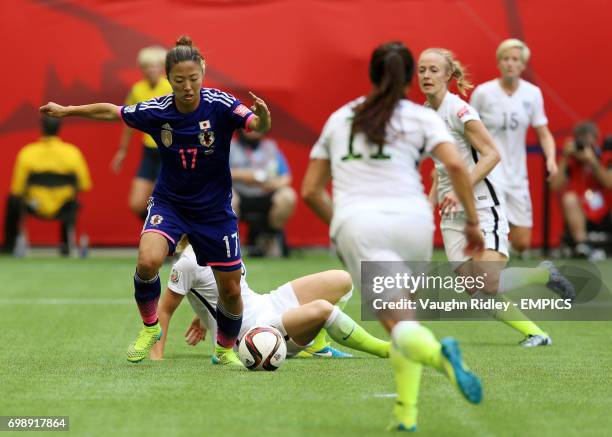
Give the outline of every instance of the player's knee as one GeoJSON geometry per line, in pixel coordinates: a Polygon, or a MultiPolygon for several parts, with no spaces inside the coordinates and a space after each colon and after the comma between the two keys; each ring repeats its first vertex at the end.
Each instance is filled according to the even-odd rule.
{"type": "Polygon", "coordinates": [[[352,279],[349,273],[343,270],[333,270],[329,272],[332,277],[332,281],[334,285],[335,294],[336,302],[341,301],[348,301],[352,295],[353,286],[352,279]]]}
{"type": "Polygon", "coordinates": [[[137,267],[137,271],[139,275],[143,279],[149,279],[155,276],[158,272],[162,264],[163,260],[159,260],[152,256],[143,255],[139,255],[137,267]]]}
{"type": "Polygon", "coordinates": [[[316,318],[322,321],[326,321],[331,315],[335,306],[326,300],[322,299],[314,300],[310,305],[312,310],[316,318]]]}
{"type": "Polygon", "coordinates": [[[512,245],[515,251],[519,252],[523,252],[529,249],[530,245],[529,236],[522,236],[518,238],[516,238],[512,241],[512,245]]]}
{"type": "Polygon", "coordinates": [[[241,297],[241,289],[239,281],[230,281],[223,284],[223,286],[219,288],[219,293],[223,295],[223,300],[227,302],[231,302],[238,301],[241,297]]]}

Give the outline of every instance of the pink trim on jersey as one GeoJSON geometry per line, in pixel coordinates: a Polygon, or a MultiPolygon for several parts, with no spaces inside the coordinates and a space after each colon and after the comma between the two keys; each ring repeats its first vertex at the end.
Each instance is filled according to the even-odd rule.
{"type": "Polygon", "coordinates": [[[236,265],[242,262],[241,259],[237,259],[239,260],[228,262],[207,262],[207,265],[210,266],[231,266],[236,265]]]}
{"type": "Polygon", "coordinates": [[[255,115],[256,114],[251,113],[247,119],[245,123],[245,132],[249,132],[253,131],[249,128],[249,124],[253,117],[254,119],[255,115]]]}
{"type": "Polygon", "coordinates": [[[123,120],[123,116],[122,111],[123,106],[118,106],[118,113],[119,117],[123,120]]]}
{"type": "Polygon", "coordinates": [[[166,233],[160,230],[154,229],[145,229],[141,232],[141,236],[145,233],[151,232],[160,234],[162,235],[174,244],[176,245],[176,242],[166,233]]]}

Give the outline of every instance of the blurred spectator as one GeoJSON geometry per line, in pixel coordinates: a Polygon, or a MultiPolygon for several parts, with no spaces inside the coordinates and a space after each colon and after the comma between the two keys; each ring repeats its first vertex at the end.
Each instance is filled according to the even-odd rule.
{"type": "Polygon", "coordinates": [[[26,145],[17,155],[9,197],[7,202],[5,222],[5,235],[3,252],[14,253],[18,235],[20,231],[22,218],[28,213],[45,220],[59,220],[61,224],[61,242],[60,251],[62,255],[69,255],[70,249],[75,247],[74,236],[74,229],[78,207],[77,196],[78,191],[87,191],[91,189],[91,181],[86,161],[77,146],[63,142],[57,135],[60,127],[60,119],[43,116],[41,122],[42,136],[37,142],[26,145]]]}
{"type": "Polygon", "coordinates": [[[576,256],[593,258],[597,254],[593,249],[588,239],[589,231],[604,232],[609,240],[612,229],[611,209],[612,205],[612,151],[607,147],[602,148],[599,144],[599,131],[596,125],[589,121],[576,124],[573,138],[567,140],[564,146],[563,153],[559,163],[559,171],[550,181],[552,190],[561,191],[561,201],[570,244],[576,256]]]}
{"type": "MultiPolygon", "coordinates": [[[[166,49],[158,46],[144,47],[137,56],[143,79],[133,84],[124,105],[131,105],[157,97],[172,93],[172,89],[164,74],[164,69],[166,54],[166,49]]],[[[128,202],[131,210],[144,221],[147,214],[147,203],[153,189],[161,168],[161,162],[156,143],[150,135],[142,134],[142,158],[130,190],[128,202]]],[[[130,140],[135,131],[125,124],[120,140],[118,149],[111,163],[111,169],[118,174],[127,155],[130,140]]]]}
{"type": "Polygon", "coordinates": [[[286,255],[287,251],[283,230],[287,221],[294,212],[296,201],[296,193],[290,185],[292,180],[289,168],[286,159],[278,147],[275,141],[264,137],[261,133],[239,130],[236,139],[231,143],[230,160],[234,192],[232,206],[240,218],[249,224],[249,245],[256,245],[255,251],[251,250],[251,255],[259,255],[263,254],[273,256],[286,255]]]}

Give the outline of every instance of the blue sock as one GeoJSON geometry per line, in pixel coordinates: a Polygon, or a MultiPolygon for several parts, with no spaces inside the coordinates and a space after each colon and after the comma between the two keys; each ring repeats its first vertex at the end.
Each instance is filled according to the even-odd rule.
{"type": "Polygon", "coordinates": [[[241,328],[242,320],[242,314],[238,315],[232,314],[224,308],[220,300],[217,305],[216,317],[217,323],[217,331],[216,340],[218,345],[227,348],[232,348],[236,342],[241,328]]]}
{"type": "Polygon", "coordinates": [[[134,278],[135,299],[139,309],[143,323],[147,326],[151,326],[157,323],[157,305],[161,292],[161,288],[159,276],[157,274],[153,279],[145,280],[141,279],[136,271],[134,278]]]}

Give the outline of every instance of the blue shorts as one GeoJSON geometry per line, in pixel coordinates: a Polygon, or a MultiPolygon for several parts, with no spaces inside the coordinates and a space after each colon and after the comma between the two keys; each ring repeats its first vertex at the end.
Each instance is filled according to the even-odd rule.
{"type": "Polygon", "coordinates": [[[233,271],[241,268],[241,253],[238,232],[238,224],[235,216],[211,222],[191,217],[187,218],[169,203],[157,198],[152,197],[149,199],[148,214],[141,235],[150,232],[159,233],[167,239],[169,247],[169,254],[174,253],[177,244],[183,234],[187,235],[195,253],[198,264],[202,266],[208,266],[221,271],[233,271]]]}

